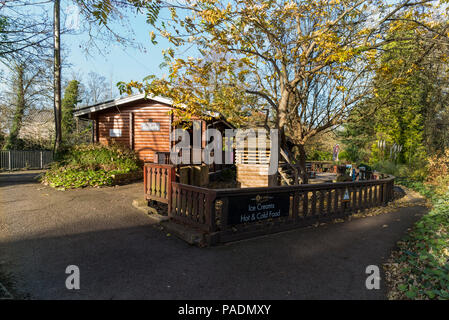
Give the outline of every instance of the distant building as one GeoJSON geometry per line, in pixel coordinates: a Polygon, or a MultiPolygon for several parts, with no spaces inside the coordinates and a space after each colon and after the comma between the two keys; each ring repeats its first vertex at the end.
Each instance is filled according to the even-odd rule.
{"type": "Polygon", "coordinates": [[[30,109],[24,116],[21,129],[20,128],[19,137],[20,139],[31,142],[34,144],[43,146],[49,144],[54,137],[55,128],[54,127],[54,114],[53,110],[47,109],[30,109]]]}

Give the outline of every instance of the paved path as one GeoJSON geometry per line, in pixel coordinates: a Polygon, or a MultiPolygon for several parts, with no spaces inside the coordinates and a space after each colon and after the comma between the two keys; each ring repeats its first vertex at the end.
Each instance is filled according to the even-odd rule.
{"type": "Polygon", "coordinates": [[[306,228],[211,248],[193,247],[174,237],[168,237],[154,226],[145,215],[131,206],[131,200],[143,193],[140,183],[120,187],[59,191],[39,185],[28,178],[19,179],[0,173],[0,269],[12,273],[16,292],[27,294],[32,298],[53,299],[79,298],[84,299],[330,299],[385,299],[385,287],[382,282],[380,291],[365,289],[365,267],[374,264],[380,267],[398,241],[426,209],[419,206],[399,209],[397,212],[314,228],[306,228]],[[70,291],[65,288],[65,267],[73,264],[79,266],[81,273],[81,291],[70,291]]]}

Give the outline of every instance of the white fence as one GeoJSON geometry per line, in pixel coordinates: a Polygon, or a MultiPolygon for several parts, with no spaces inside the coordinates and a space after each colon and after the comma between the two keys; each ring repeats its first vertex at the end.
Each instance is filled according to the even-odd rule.
{"type": "Polygon", "coordinates": [[[47,167],[53,160],[53,152],[51,151],[35,150],[37,151],[26,151],[10,150],[8,151],[0,151],[0,169],[8,170],[21,169],[42,169],[47,167]]]}

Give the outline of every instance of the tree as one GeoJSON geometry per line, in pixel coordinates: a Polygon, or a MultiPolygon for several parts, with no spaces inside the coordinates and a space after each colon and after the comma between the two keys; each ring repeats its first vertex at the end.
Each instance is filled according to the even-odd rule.
{"type": "Polygon", "coordinates": [[[0,59],[7,59],[11,56],[25,55],[37,57],[47,50],[51,47],[52,32],[51,21],[48,16],[45,8],[47,1],[35,3],[25,0],[17,0],[15,1],[1,1],[0,6],[0,59]]]}
{"type": "Polygon", "coordinates": [[[54,44],[54,70],[53,68],[54,76],[54,105],[55,127],[55,142],[54,147],[55,151],[59,151],[62,141],[62,117],[61,94],[61,43],[60,36],[61,38],[60,21],[60,0],[54,0],[54,11],[53,26],[54,38],[53,36],[54,44]]]}
{"type": "Polygon", "coordinates": [[[347,156],[347,160],[357,163],[364,162],[368,162],[371,154],[371,147],[375,139],[376,133],[374,128],[375,124],[373,120],[374,115],[371,108],[370,110],[369,105],[365,99],[360,102],[352,111],[346,122],[343,126],[342,130],[338,131],[337,136],[344,145],[344,150],[347,156]]]}
{"type": "Polygon", "coordinates": [[[149,77],[142,83],[121,84],[122,91],[129,91],[135,88],[149,93],[166,95],[172,98],[175,105],[185,104],[184,114],[200,114],[203,109],[211,110],[239,106],[233,98],[238,93],[257,97],[271,111],[280,134],[281,147],[286,148],[288,136],[294,144],[303,182],[307,182],[305,145],[310,138],[343,122],[354,105],[367,94],[367,82],[371,75],[371,66],[375,61],[379,48],[393,40],[383,36],[391,21],[407,13],[406,17],[412,20],[420,20],[428,12],[410,9],[430,2],[403,1],[395,3],[377,0],[357,1],[284,1],[238,0],[231,3],[222,3],[212,0],[187,1],[189,14],[180,15],[171,7],[173,25],[164,22],[159,29],[160,34],[169,40],[175,47],[184,49],[186,45],[194,44],[198,49],[198,57],[176,57],[173,49],[165,51],[170,74],[167,79],[156,79],[149,77]],[[218,102],[216,92],[204,89],[210,88],[211,80],[218,73],[220,81],[218,88],[230,88],[230,99],[218,102]],[[217,59],[210,61],[204,58],[213,53],[217,59]]]}
{"type": "Polygon", "coordinates": [[[18,138],[22,124],[24,115],[26,111],[29,107],[42,101],[42,93],[45,89],[45,82],[46,75],[45,70],[31,58],[24,60],[12,60],[9,64],[10,71],[9,76],[4,81],[9,87],[9,91],[6,92],[5,96],[7,104],[5,108],[9,109],[9,112],[13,113],[13,117],[11,121],[11,127],[9,128],[9,132],[4,149],[13,149],[20,148],[21,143],[18,138]]]}
{"type": "MultiPolygon", "coordinates": [[[[349,149],[358,148],[358,155],[366,153],[372,163],[381,162],[387,160],[417,168],[422,168],[426,157],[444,149],[447,140],[440,130],[441,121],[447,114],[449,98],[448,92],[447,41],[444,37],[435,37],[435,33],[414,31],[405,24],[401,26],[393,26],[391,37],[401,34],[409,36],[411,40],[399,42],[395,41],[384,47],[373,80],[370,85],[373,89],[372,94],[364,99],[353,112],[341,136],[349,149]],[[389,152],[395,145],[400,146],[398,153],[389,152]]],[[[432,28],[442,35],[447,27],[442,23],[432,28]]]]}
{"type": "Polygon", "coordinates": [[[73,114],[77,104],[80,102],[79,97],[79,83],[77,80],[73,80],[68,83],[64,93],[64,97],[62,101],[62,131],[64,139],[67,141],[74,131],[75,127],[75,120],[73,114]]]}
{"type": "MultiPolygon", "coordinates": [[[[67,29],[61,29],[60,22],[61,0],[53,1],[53,19],[49,19],[47,12],[52,3],[52,1],[31,2],[26,0],[0,2],[0,8],[2,12],[0,16],[0,58],[8,59],[10,55],[34,54],[37,58],[53,47],[54,70],[53,81],[53,98],[55,121],[55,143],[54,147],[57,151],[62,143],[61,120],[61,40],[61,34],[74,31],[67,29]],[[49,43],[53,37],[53,46],[49,43]]],[[[85,46],[88,49],[94,48],[99,50],[98,41],[115,41],[122,44],[131,45],[135,42],[131,36],[124,36],[112,29],[108,23],[112,21],[123,23],[126,19],[123,11],[142,6],[151,10],[150,1],[132,0],[72,0],[80,11],[80,17],[84,18],[84,23],[80,23],[81,29],[89,34],[89,40],[85,46]]],[[[158,7],[153,5],[155,12],[158,12],[158,7]]]]}
{"type": "Polygon", "coordinates": [[[87,76],[86,89],[85,96],[86,94],[86,103],[90,105],[91,104],[95,104],[103,101],[109,99],[107,98],[112,98],[110,94],[111,89],[106,81],[105,77],[97,73],[93,72],[89,72],[87,76]]]}

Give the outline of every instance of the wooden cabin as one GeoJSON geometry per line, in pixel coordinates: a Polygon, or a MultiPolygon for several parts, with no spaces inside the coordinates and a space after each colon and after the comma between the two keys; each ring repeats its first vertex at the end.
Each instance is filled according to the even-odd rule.
{"type": "MultiPolygon", "coordinates": [[[[155,96],[145,98],[145,94],[137,94],[81,108],[75,111],[74,115],[80,119],[85,120],[89,120],[93,122],[93,126],[92,141],[106,145],[113,143],[118,143],[136,151],[140,159],[145,162],[168,163],[169,159],[168,155],[171,147],[170,140],[170,133],[175,127],[176,120],[170,112],[173,108],[172,103],[169,99],[155,96]]],[[[217,114],[207,121],[196,118],[191,119],[200,124],[202,136],[202,148],[206,145],[205,135],[206,129],[211,127],[221,130],[232,127],[223,117],[217,114]]]]}

